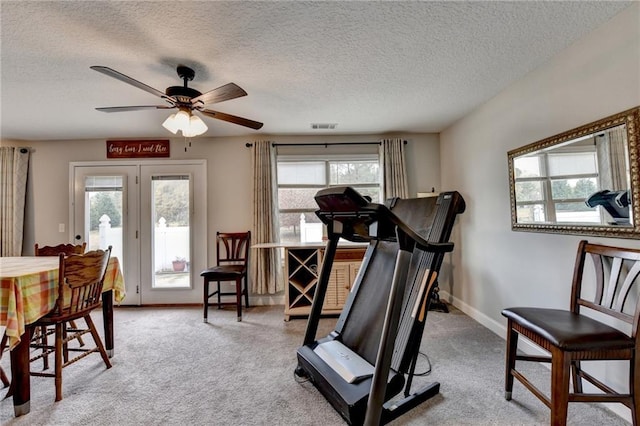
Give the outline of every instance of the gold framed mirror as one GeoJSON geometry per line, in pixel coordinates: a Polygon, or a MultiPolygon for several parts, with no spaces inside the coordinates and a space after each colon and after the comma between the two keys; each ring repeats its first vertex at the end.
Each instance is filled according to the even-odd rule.
{"type": "Polygon", "coordinates": [[[640,106],[631,109],[513,150],[508,152],[508,163],[512,229],[518,231],[545,232],[623,238],[640,239],[640,106]]]}

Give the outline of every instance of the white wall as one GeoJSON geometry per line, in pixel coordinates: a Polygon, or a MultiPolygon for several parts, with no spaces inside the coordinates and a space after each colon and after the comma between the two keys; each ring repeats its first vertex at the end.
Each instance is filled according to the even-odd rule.
{"type": "MultiPolygon", "coordinates": [[[[454,272],[448,281],[441,282],[441,287],[455,304],[482,323],[504,337],[506,323],[499,312],[506,307],[522,305],[567,308],[574,260],[578,241],[583,238],[598,242],[627,247],[640,247],[639,241],[511,231],[507,161],[508,151],[630,108],[640,105],[640,4],[636,3],[603,26],[569,47],[547,63],[441,133],[441,165],[443,186],[461,191],[467,202],[467,210],[460,218],[454,234],[456,245],[453,257],[454,272]]],[[[611,371],[608,378],[612,379],[619,374],[611,371]]]]}
{"type": "MultiPolygon", "coordinates": [[[[195,138],[186,153],[183,138],[171,139],[171,160],[190,159],[207,159],[208,217],[209,261],[215,262],[213,239],[217,230],[248,230],[252,225],[250,151],[244,144],[263,138],[277,143],[374,142],[386,137],[400,137],[408,141],[406,145],[410,194],[440,188],[439,137],[435,134],[398,134],[388,135],[326,136],[283,136],[259,135],[254,138],[239,137],[231,138],[195,138]]],[[[70,239],[69,233],[58,232],[58,225],[63,222],[69,230],[69,163],[75,161],[106,161],[106,140],[75,140],[71,141],[2,141],[2,145],[32,146],[28,191],[24,253],[31,255],[35,241],[41,244],[52,244],[70,239]]]]}

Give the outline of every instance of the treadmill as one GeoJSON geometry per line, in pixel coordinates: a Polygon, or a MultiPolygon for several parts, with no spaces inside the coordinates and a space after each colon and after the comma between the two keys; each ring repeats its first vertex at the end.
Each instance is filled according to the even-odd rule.
{"type": "Polygon", "coordinates": [[[326,188],[314,196],[319,208],[316,214],[327,227],[328,239],[302,346],[297,351],[296,376],[309,379],[350,425],[375,425],[386,424],[439,393],[439,383],[432,383],[411,393],[411,386],[429,305],[445,253],[453,251],[453,244],[449,240],[456,216],[465,210],[464,198],[456,191],[440,193],[438,197],[407,199],[392,198],[384,205],[371,202],[349,186],[326,188]],[[341,238],[355,242],[369,242],[361,266],[335,328],[328,336],[317,339],[316,335],[329,278],[338,243],[341,238]],[[404,397],[398,401],[390,401],[404,389],[404,397]],[[358,369],[364,363],[371,367],[363,372],[358,369]]]}

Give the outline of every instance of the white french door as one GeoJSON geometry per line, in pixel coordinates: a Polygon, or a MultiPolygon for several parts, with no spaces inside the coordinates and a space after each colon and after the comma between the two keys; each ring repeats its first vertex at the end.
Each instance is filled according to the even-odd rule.
{"type": "Polygon", "coordinates": [[[72,164],[70,170],[70,179],[73,193],[70,198],[72,203],[70,210],[72,216],[70,222],[74,240],[78,243],[87,242],[87,250],[104,249],[112,245],[112,255],[118,258],[122,269],[126,288],[126,296],[123,304],[139,305],[140,301],[136,286],[139,281],[139,245],[137,236],[138,228],[138,216],[136,212],[139,197],[137,182],[138,167],[134,165],[102,166],[98,165],[76,166],[72,164]]]}
{"type": "Polygon", "coordinates": [[[122,266],[127,294],[123,304],[133,305],[199,303],[201,299],[198,272],[206,267],[207,256],[206,195],[206,162],[202,160],[181,162],[170,161],[137,163],[132,162],[102,163],[71,163],[70,172],[72,196],[71,219],[73,238],[79,242],[86,241],[89,249],[113,247],[113,255],[118,257],[122,266]]]}
{"type": "Polygon", "coordinates": [[[207,257],[206,196],[206,168],[203,162],[199,164],[161,164],[141,167],[140,182],[141,201],[140,206],[141,218],[140,243],[142,248],[140,264],[143,278],[141,282],[142,303],[148,304],[198,303],[202,301],[201,286],[199,272],[206,268],[207,257]]]}

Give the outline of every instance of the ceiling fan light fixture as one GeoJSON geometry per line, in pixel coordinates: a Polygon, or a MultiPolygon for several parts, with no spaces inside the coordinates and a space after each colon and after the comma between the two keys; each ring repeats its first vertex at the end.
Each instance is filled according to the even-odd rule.
{"type": "Polygon", "coordinates": [[[176,134],[179,129],[175,118],[177,114],[171,114],[163,123],[162,125],[168,130],[174,134],[176,134]]]}
{"type": "Polygon", "coordinates": [[[193,137],[198,136],[206,132],[208,128],[201,118],[190,113],[190,111],[184,110],[180,110],[180,111],[168,117],[163,124],[163,127],[175,134],[179,131],[181,131],[184,137],[193,137]]]}
{"type": "Polygon", "coordinates": [[[175,116],[174,120],[178,129],[183,130],[189,127],[190,112],[182,109],[176,113],[175,116]]]}
{"type": "Polygon", "coordinates": [[[209,129],[201,118],[195,115],[190,116],[188,129],[185,131],[183,128],[183,135],[186,137],[191,137],[198,136],[206,132],[209,129]]]}

